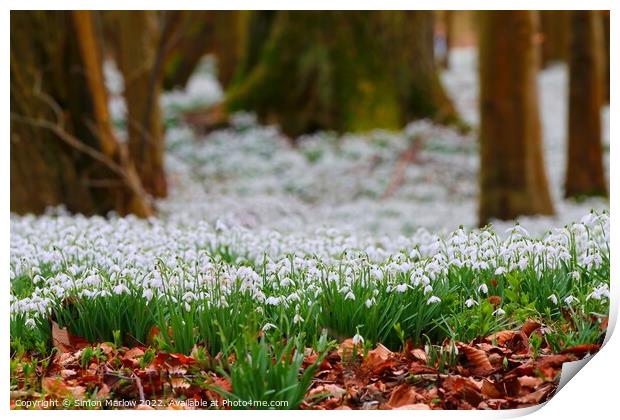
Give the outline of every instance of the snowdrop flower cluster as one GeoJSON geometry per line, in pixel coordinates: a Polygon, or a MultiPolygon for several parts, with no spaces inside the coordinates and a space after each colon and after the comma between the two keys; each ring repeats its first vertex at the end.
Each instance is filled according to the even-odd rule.
{"type": "MultiPolygon", "coordinates": [[[[436,291],[454,269],[467,269],[475,273],[464,306],[474,309],[490,292],[488,278],[505,276],[528,270],[543,281],[546,271],[567,266],[571,268],[565,277],[579,284],[588,276],[588,291],[580,299],[574,290],[554,290],[554,284],[544,286],[553,292],[546,300],[571,307],[590,300],[605,301],[609,299],[608,278],[592,279],[586,274],[609,261],[609,215],[590,213],[585,222],[555,230],[540,238],[533,237],[517,226],[501,237],[491,228],[467,231],[463,229],[442,236],[420,229],[414,235],[380,239],[320,229],[313,234],[282,234],[267,230],[256,231],[237,226],[201,223],[189,225],[157,219],[141,220],[134,217],[110,218],[59,215],[11,217],[11,283],[31,283],[28,294],[12,286],[11,311],[13,315],[25,315],[27,319],[44,319],[70,295],[82,299],[124,295],[141,297],[150,303],[160,296],[169,296],[188,310],[192,304],[226,306],[228,294],[235,290],[248,293],[256,310],[262,313],[272,306],[294,309],[294,323],[303,323],[304,315],[298,311],[299,307],[322,299],[327,284],[334,283],[343,300],[368,309],[374,307],[380,293],[403,294],[418,290],[427,305],[440,305],[444,297],[436,291]],[[373,289],[371,295],[355,296],[360,287],[373,289]]],[[[500,317],[505,311],[498,307],[494,313],[500,317]]],[[[274,328],[269,323],[263,329],[274,328]]]]}

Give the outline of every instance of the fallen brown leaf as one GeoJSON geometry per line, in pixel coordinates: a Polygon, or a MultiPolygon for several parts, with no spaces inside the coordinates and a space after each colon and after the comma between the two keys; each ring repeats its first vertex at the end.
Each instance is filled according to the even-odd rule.
{"type": "Polygon", "coordinates": [[[62,352],[69,352],[73,351],[70,338],[67,328],[60,328],[55,321],[51,321],[52,325],[52,337],[53,345],[58,348],[62,352]]]}
{"type": "Polygon", "coordinates": [[[374,350],[369,351],[367,356],[362,363],[362,368],[377,374],[386,368],[391,366],[390,360],[394,354],[391,351],[381,344],[378,344],[374,350]]]}
{"type": "Polygon", "coordinates": [[[406,384],[402,384],[393,390],[387,405],[392,408],[397,408],[403,406],[414,404],[416,401],[417,395],[414,389],[410,386],[406,384]]]}
{"type": "Polygon", "coordinates": [[[525,395],[514,400],[521,404],[537,404],[540,402],[553,390],[553,387],[550,383],[533,392],[525,395]]]}
{"type": "Polygon", "coordinates": [[[470,370],[475,374],[483,376],[488,374],[495,369],[492,366],[486,353],[481,350],[468,345],[462,345],[461,348],[470,364],[472,365],[470,370]]]}

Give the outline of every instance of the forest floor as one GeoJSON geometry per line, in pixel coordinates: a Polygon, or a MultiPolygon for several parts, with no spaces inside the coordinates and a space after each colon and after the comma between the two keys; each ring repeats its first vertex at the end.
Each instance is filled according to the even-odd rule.
{"type": "MultiPolygon", "coordinates": [[[[200,136],[184,121],[183,112],[217,102],[222,93],[207,61],[184,90],[166,94],[162,100],[167,122],[167,161],[171,196],[158,202],[160,216],[154,219],[85,217],[52,208],[44,217],[11,215],[11,408],[235,408],[298,408],[504,409],[535,405],[554,395],[563,363],[594,354],[605,337],[609,304],[609,202],[602,200],[566,201],[561,198],[565,153],[566,69],[559,65],[540,72],[545,158],[557,215],[550,217],[529,217],[476,230],[477,154],[475,127],[477,121],[475,56],[470,49],[454,53],[454,67],[443,75],[444,82],[473,132],[465,134],[424,121],[411,123],[402,131],[342,135],[319,133],[290,141],[274,127],[259,126],[251,114],[233,115],[231,127],[200,136]]],[[[124,127],[122,102],[116,94],[110,102],[120,136],[124,127]]],[[[119,93],[123,82],[111,67],[106,68],[111,91],[119,93]]],[[[608,111],[603,111],[608,146],[608,111]]]]}

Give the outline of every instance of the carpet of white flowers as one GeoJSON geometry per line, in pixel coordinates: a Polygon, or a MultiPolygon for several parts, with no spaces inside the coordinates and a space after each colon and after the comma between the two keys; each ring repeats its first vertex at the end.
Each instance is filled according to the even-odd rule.
{"type": "MultiPolygon", "coordinates": [[[[47,216],[11,216],[11,338],[31,347],[50,338],[50,319],[91,342],[112,341],[119,333],[126,342],[146,343],[154,325],[158,327],[160,346],[187,355],[196,344],[205,345],[215,355],[225,344],[249,331],[276,331],[287,336],[303,336],[307,343],[315,343],[324,330],[334,339],[348,338],[396,347],[411,338],[415,343],[438,342],[447,339],[466,341],[521,324],[530,318],[561,323],[571,318],[575,327],[584,317],[604,319],[609,307],[609,221],[607,201],[564,202],[561,198],[564,164],[566,71],[560,66],[541,72],[541,94],[547,168],[558,215],[496,223],[490,228],[475,229],[478,160],[475,130],[466,135],[425,121],[412,123],[402,131],[343,135],[321,133],[299,139],[295,147],[274,127],[259,126],[251,115],[236,115],[230,128],[199,136],[183,123],[180,111],[215,102],[222,94],[207,65],[191,81],[186,91],[167,94],[162,101],[167,117],[167,165],[171,196],[158,202],[159,217],[148,220],[117,216],[88,218],[52,208],[47,216]],[[420,143],[419,151],[405,169],[402,181],[389,192],[399,158],[412,142],[420,143]]],[[[457,52],[456,66],[443,77],[465,119],[477,123],[475,65],[471,51],[457,52]]],[[[560,348],[598,340],[598,325],[581,327],[549,329],[548,341],[560,348]]],[[[115,96],[111,103],[121,135],[123,103],[115,96]]]]}

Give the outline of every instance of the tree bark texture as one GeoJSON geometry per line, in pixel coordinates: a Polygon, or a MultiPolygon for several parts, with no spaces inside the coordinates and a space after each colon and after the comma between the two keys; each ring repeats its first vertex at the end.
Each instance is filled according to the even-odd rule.
{"type": "Polygon", "coordinates": [[[480,107],[481,122],[480,131],[480,193],[479,222],[482,227],[492,219],[510,220],[522,215],[550,214],[554,212],[545,174],[539,114],[537,85],[538,53],[535,42],[536,13],[532,11],[480,11],[480,44],[479,49],[480,107]]]}
{"type": "Polygon", "coordinates": [[[601,15],[595,11],[573,11],[570,18],[571,32],[569,68],[569,107],[568,130],[568,157],[566,173],[565,192],[566,197],[607,196],[607,187],[603,165],[601,129],[601,114],[603,81],[603,39],[601,15]]]}
{"type": "Polygon", "coordinates": [[[124,79],[124,96],[127,108],[127,127],[130,158],[135,162],[142,183],[146,191],[155,197],[165,197],[167,193],[167,185],[164,164],[164,138],[163,123],[159,101],[164,68],[166,39],[162,36],[163,20],[170,16],[153,11],[116,11],[103,13],[113,35],[107,38],[111,42],[115,57],[124,79]]]}
{"type": "Polygon", "coordinates": [[[569,28],[569,11],[557,10],[552,10],[548,11],[539,11],[540,21],[540,30],[542,37],[541,51],[542,63],[542,67],[545,68],[554,63],[559,62],[566,62],[568,56],[569,28]]]}
{"type": "Polygon", "coordinates": [[[164,77],[164,89],[182,88],[186,85],[201,59],[207,54],[214,54],[217,62],[217,75],[220,83],[224,89],[231,83],[238,67],[238,62],[245,32],[245,26],[248,14],[257,12],[233,11],[184,11],[180,27],[178,39],[167,59],[164,77]]]}
{"type": "Polygon", "coordinates": [[[404,12],[295,12],[281,11],[267,19],[260,20],[248,31],[257,30],[267,36],[263,42],[250,42],[242,60],[244,77],[237,78],[229,90],[224,103],[226,111],[255,110],[263,122],[279,124],[285,133],[293,137],[318,130],[357,131],[378,128],[397,129],[413,119],[431,118],[442,123],[460,123],[459,119],[451,102],[440,83],[433,52],[433,13],[428,11],[404,12]],[[261,22],[268,28],[260,28],[261,22]]]}
{"type": "Polygon", "coordinates": [[[142,216],[150,216],[153,211],[142,190],[131,162],[124,158],[123,150],[112,134],[107,107],[107,95],[103,82],[100,51],[94,42],[95,36],[90,12],[34,12],[11,12],[11,140],[11,191],[10,210],[19,213],[43,213],[48,206],[65,205],[69,211],[90,214],[104,214],[112,209],[121,214],[133,213],[142,216]]]}

